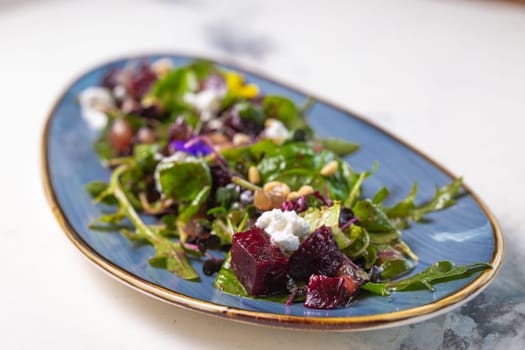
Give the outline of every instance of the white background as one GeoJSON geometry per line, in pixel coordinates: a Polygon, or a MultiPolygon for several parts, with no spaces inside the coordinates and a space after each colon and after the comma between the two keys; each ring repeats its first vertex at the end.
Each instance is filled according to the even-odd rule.
{"type": "Polygon", "coordinates": [[[73,78],[94,65],[121,55],[160,51],[186,51],[236,60],[355,110],[415,145],[458,175],[462,175],[495,213],[503,228],[507,245],[507,263],[487,294],[509,287],[523,287],[523,269],[512,270],[525,246],[523,217],[525,213],[524,119],[525,115],[525,7],[486,1],[423,0],[419,1],[277,1],[148,0],[120,1],[12,1],[0,0],[0,186],[0,349],[111,349],[328,349],[411,348],[429,349],[462,347],[447,335],[446,328],[454,328],[472,348],[517,348],[525,341],[523,327],[514,326],[525,318],[524,293],[514,295],[512,310],[500,316],[508,329],[514,327],[514,332],[486,329],[461,313],[452,313],[421,324],[371,332],[333,334],[279,330],[239,324],[183,310],[149,298],[111,279],[87,261],[62,233],[45,200],[40,179],[40,141],[43,123],[56,98],[73,78]]]}

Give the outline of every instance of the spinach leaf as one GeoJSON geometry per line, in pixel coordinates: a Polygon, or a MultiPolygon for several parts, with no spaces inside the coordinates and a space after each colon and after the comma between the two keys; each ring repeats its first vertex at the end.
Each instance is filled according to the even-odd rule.
{"type": "Polygon", "coordinates": [[[196,90],[198,86],[198,77],[194,70],[189,67],[181,67],[170,72],[164,77],[155,82],[150,93],[150,95],[154,98],[165,108],[169,111],[182,111],[190,108],[184,101],[184,94],[196,90]]]}
{"type": "Polygon", "coordinates": [[[298,113],[297,107],[294,102],[287,98],[282,96],[274,95],[268,95],[263,98],[262,104],[266,117],[276,119],[280,121],[289,129],[297,129],[298,127],[297,119],[302,117],[298,113]]]}
{"type": "Polygon", "coordinates": [[[440,261],[433,264],[423,271],[415,275],[402,280],[390,282],[377,283],[369,282],[361,286],[361,289],[369,291],[375,294],[384,296],[389,295],[395,291],[412,290],[427,289],[434,292],[433,284],[458,279],[465,278],[475,273],[493,267],[489,264],[480,262],[466,265],[455,266],[451,261],[440,261]]]}
{"type": "Polygon", "coordinates": [[[381,272],[380,275],[381,279],[389,279],[398,277],[407,273],[411,271],[415,266],[411,261],[407,259],[402,258],[400,259],[390,259],[381,264],[379,268],[381,272]]]}
{"type": "Polygon", "coordinates": [[[198,192],[189,205],[185,207],[179,205],[179,214],[177,220],[180,222],[187,223],[194,215],[198,213],[201,208],[207,200],[210,194],[211,186],[207,185],[198,192]]]}
{"type": "Polygon", "coordinates": [[[167,164],[159,170],[159,179],[163,195],[176,201],[181,202],[185,202],[192,201],[204,187],[211,186],[212,181],[210,171],[208,165],[201,159],[189,157],[183,161],[179,161],[167,164]]]}
{"type": "Polygon", "coordinates": [[[231,257],[230,253],[228,253],[219,272],[218,272],[213,284],[215,288],[224,292],[239,296],[246,297],[250,297],[246,291],[240,282],[235,275],[231,267],[231,257]]]}
{"type": "Polygon", "coordinates": [[[275,148],[268,150],[264,157],[257,165],[258,170],[261,176],[262,182],[275,181],[280,181],[285,183],[293,190],[299,189],[302,185],[309,184],[317,190],[324,192],[326,187],[331,198],[338,200],[344,200],[348,197],[353,186],[356,180],[355,174],[347,163],[342,161],[332,151],[326,151],[316,152],[312,149],[311,145],[305,142],[291,142],[275,148]],[[323,167],[332,161],[336,161],[338,165],[336,172],[329,176],[322,176],[320,172],[323,167]]]}
{"type": "Polygon", "coordinates": [[[355,204],[352,209],[354,213],[359,219],[359,225],[365,228],[369,233],[384,234],[392,234],[397,238],[399,237],[399,233],[392,222],[381,208],[369,199],[364,199],[355,204]]]}
{"type": "Polygon", "coordinates": [[[261,107],[253,104],[247,101],[241,101],[234,105],[240,118],[243,120],[251,122],[257,125],[263,125],[265,120],[265,116],[261,107]]]}
{"type": "Polygon", "coordinates": [[[153,172],[158,162],[155,158],[155,154],[159,151],[160,147],[156,144],[138,144],[134,146],[133,156],[138,165],[146,172],[153,172]]]}
{"type": "MultiPolygon", "coordinates": [[[[370,244],[370,237],[368,233],[364,228],[357,225],[351,225],[349,229],[349,238],[352,243],[342,251],[350,258],[354,259],[366,254],[366,250],[367,250],[370,244]]],[[[376,261],[374,256],[372,264],[376,261]]],[[[372,257],[368,256],[369,260],[372,257]]]]}

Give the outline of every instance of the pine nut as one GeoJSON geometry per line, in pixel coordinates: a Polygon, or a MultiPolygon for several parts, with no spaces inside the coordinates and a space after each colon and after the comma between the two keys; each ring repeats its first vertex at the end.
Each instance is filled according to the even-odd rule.
{"type": "Polygon", "coordinates": [[[256,166],[250,166],[248,173],[248,178],[249,182],[254,183],[252,184],[257,184],[261,181],[259,172],[256,166]]]}
{"type": "Polygon", "coordinates": [[[254,205],[257,209],[265,211],[268,210],[272,209],[272,200],[270,196],[265,191],[257,190],[254,194],[254,205]]]}
{"type": "Polygon", "coordinates": [[[242,133],[237,133],[233,136],[233,140],[232,140],[234,145],[237,146],[248,144],[251,140],[250,136],[247,135],[242,133]]]}
{"type": "Polygon", "coordinates": [[[294,191],[292,192],[290,192],[287,197],[287,201],[291,201],[296,199],[300,197],[301,196],[298,192],[294,191]]]}
{"type": "Polygon", "coordinates": [[[263,187],[264,191],[273,193],[273,194],[282,196],[285,198],[290,192],[290,188],[285,184],[281,182],[277,181],[273,181],[266,183],[263,187]]]}
{"type": "Polygon", "coordinates": [[[320,174],[325,177],[331,176],[331,175],[335,174],[338,168],[338,162],[334,160],[332,161],[331,161],[327,164],[321,169],[320,174]]]}
{"type": "Polygon", "coordinates": [[[298,191],[299,196],[308,195],[314,192],[314,191],[313,187],[308,185],[303,185],[298,191]]]}

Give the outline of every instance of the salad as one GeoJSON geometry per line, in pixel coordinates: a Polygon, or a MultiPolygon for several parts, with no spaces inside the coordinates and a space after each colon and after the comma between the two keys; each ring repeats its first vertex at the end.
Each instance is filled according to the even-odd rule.
{"type": "Polygon", "coordinates": [[[401,231],[414,221],[421,221],[426,214],[452,206],[461,186],[461,178],[437,189],[431,201],[416,204],[417,182],[413,186],[407,197],[390,207],[383,203],[390,193],[384,186],[371,199],[361,196],[363,183],[375,170],[357,172],[343,158],[358,150],[359,145],[344,140],[318,137],[308,125],[306,115],[313,102],[310,98],[300,107],[285,96],[265,94],[237,72],[223,69],[210,62],[198,60],[176,68],[168,58],[153,62],[140,61],[107,72],[98,86],[86,88],[78,97],[83,116],[90,127],[99,134],[94,147],[102,162],[112,172],[108,182],[95,181],[86,185],[87,190],[101,206],[110,206],[112,213],[102,215],[90,225],[91,229],[118,231],[131,240],[145,241],[154,247],[155,253],[148,261],[152,266],[169,270],[179,278],[198,282],[200,274],[215,275],[214,287],[227,293],[284,302],[288,305],[301,301],[308,308],[329,309],[348,306],[361,292],[386,296],[393,292],[426,288],[432,290],[435,283],[469,276],[492,266],[484,262],[458,267],[449,261],[438,261],[420,273],[399,279],[412,271],[418,262],[418,257],[403,240],[401,231]],[[193,260],[202,260],[202,271],[196,271],[193,260]],[[155,224],[145,224],[144,216],[154,216],[155,224]]]}

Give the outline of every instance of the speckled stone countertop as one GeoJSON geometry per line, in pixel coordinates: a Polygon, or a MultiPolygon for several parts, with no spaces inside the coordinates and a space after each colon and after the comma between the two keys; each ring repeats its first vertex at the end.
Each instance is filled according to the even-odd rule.
{"type": "Polygon", "coordinates": [[[130,349],[228,349],[524,349],[525,340],[525,274],[522,262],[524,257],[525,169],[522,153],[525,148],[525,44],[525,7],[492,1],[347,1],[284,1],[138,0],[124,1],[0,0],[0,94],[2,98],[1,179],[0,262],[3,283],[0,289],[0,349],[27,349],[42,348],[65,349],[121,348],[130,349]],[[481,295],[453,311],[418,324],[365,332],[344,333],[302,332],[257,327],[221,320],[170,306],[134,291],[104,275],[85,260],[61,232],[46,203],[40,180],[40,136],[45,118],[56,97],[75,76],[98,63],[121,55],[161,51],[192,52],[241,62],[357,111],[424,151],[456,174],[460,174],[496,215],[504,233],[506,258],[499,275],[481,295]]]}

